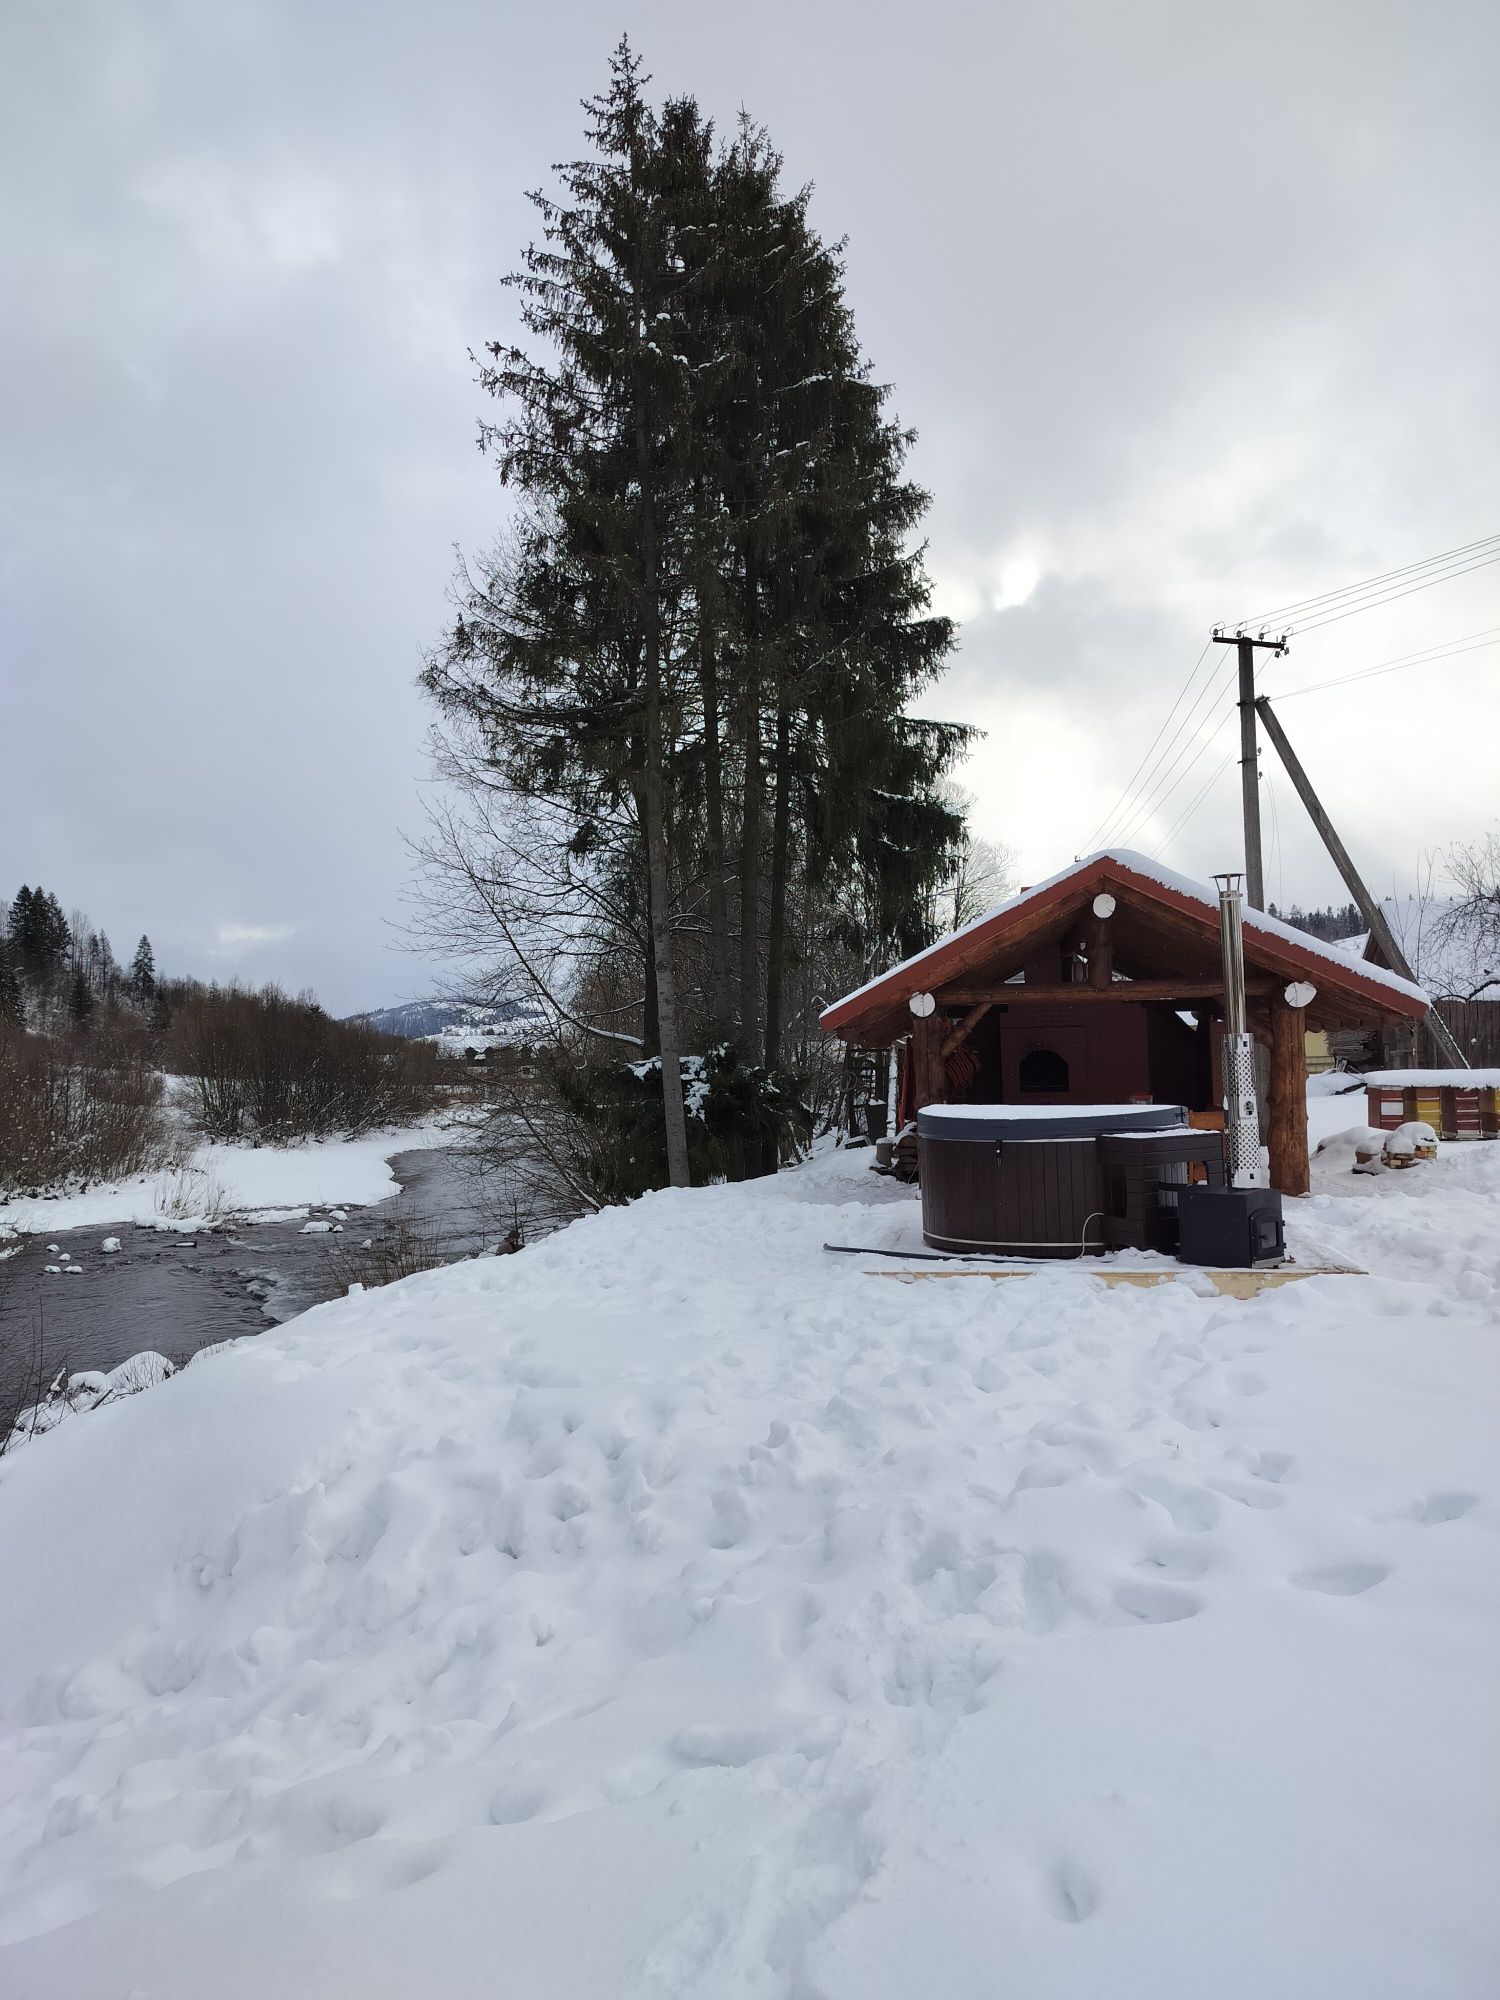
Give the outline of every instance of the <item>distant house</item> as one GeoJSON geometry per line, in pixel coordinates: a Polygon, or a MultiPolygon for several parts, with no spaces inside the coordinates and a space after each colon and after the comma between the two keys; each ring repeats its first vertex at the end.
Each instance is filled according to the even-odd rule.
{"type": "MultiPolygon", "coordinates": [[[[1500,1065],[1500,965],[1495,954],[1486,953],[1454,923],[1459,903],[1443,898],[1394,897],[1382,899],[1381,910],[1404,956],[1471,1064],[1482,1067],[1500,1065]]],[[[1426,1026],[1418,1028],[1414,1045],[1410,1037],[1335,1036],[1332,1054],[1355,1068],[1410,1061],[1425,1067],[1447,1067],[1449,1059],[1426,1026]]],[[[1367,932],[1339,941],[1341,948],[1371,964],[1384,965],[1385,957],[1375,939],[1367,932]]]]}

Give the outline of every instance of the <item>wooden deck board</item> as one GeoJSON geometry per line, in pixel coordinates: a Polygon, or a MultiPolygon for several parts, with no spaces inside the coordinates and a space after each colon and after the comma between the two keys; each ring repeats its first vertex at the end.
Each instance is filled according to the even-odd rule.
{"type": "MultiPolygon", "coordinates": [[[[1333,1266],[1255,1269],[1225,1269],[1191,1266],[1168,1269],[1089,1269],[1080,1264],[1054,1264],[1047,1269],[1071,1271],[1109,1286],[1126,1285],[1148,1288],[1194,1276],[1207,1278],[1221,1295],[1246,1300],[1264,1291],[1312,1277],[1369,1275],[1354,1267],[1333,1266]]],[[[867,1270],[863,1275],[879,1276],[906,1282],[976,1278],[993,1281],[1033,1277],[1044,1274],[1036,1268],[967,1268],[952,1270],[867,1270]]]]}

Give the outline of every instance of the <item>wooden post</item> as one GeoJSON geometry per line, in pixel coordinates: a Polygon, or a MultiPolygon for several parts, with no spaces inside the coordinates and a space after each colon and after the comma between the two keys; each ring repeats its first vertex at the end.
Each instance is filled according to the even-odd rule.
{"type": "Polygon", "coordinates": [[[914,1016],[912,1026],[912,1049],[914,1060],[915,1108],[946,1101],[946,1075],[943,1062],[942,1041],[947,1024],[941,1014],[935,1012],[929,1016],[914,1016]]]}
{"type": "Polygon", "coordinates": [[[1110,919],[1094,917],[1091,922],[1089,941],[1089,983],[1095,989],[1108,990],[1113,982],[1113,945],[1110,919]]]}
{"type": "Polygon", "coordinates": [[[1269,1122],[1270,1184],[1285,1195],[1305,1195],[1310,1187],[1306,1092],[1307,1074],[1304,1012],[1278,1000],[1271,1008],[1270,1118],[1269,1122]]]}

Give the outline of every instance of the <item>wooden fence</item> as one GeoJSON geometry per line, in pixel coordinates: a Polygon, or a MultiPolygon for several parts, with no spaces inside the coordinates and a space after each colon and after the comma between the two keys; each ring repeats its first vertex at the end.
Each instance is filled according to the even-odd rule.
{"type": "MultiPolygon", "coordinates": [[[[1473,1067],[1500,1067],[1500,999],[1457,1000],[1442,998],[1433,1004],[1473,1067]]],[[[1447,1067],[1449,1060],[1438,1044],[1430,1026],[1423,1022],[1418,1029],[1417,1067],[1447,1067]]]]}

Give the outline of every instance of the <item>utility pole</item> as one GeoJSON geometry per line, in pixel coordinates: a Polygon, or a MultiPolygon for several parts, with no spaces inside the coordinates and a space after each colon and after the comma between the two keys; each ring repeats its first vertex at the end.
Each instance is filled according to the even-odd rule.
{"type": "Polygon", "coordinates": [[[1235,644],[1238,650],[1238,704],[1240,716],[1242,799],[1244,830],[1246,901],[1250,907],[1263,910],[1265,906],[1258,784],[1259,779],[1254,676],[1254,652],[1259,648],[1280,656],[1289,650],[1286,634],[1270,640],[1263,632],[1255,638],[1241,632],[1230,634],[1215,627],[1212,642],[1219,644],[1235,644]]]}
{"type": "MultiPolygon", "coordinates": [[[[1390,928],[1378,901],[1372,896],[1326,812],[1267,698],[1259,697],[1255,706],[1290,778],[1383,956],[1389,969],[1416,984],[1416,976],[1390,928]]],[[[1434,1007],[1427,1017],[1429,1027],[1454,1068],[1469,1068],[1469,1061],[1441,1016],[1434,1007]]]]}

